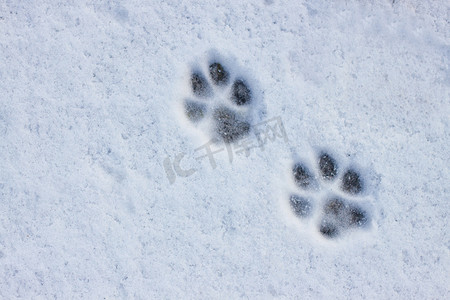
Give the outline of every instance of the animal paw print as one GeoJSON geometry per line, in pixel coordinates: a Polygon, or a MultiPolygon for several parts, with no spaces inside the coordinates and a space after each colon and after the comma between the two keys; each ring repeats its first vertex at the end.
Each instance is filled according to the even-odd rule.
{"type": "Polygon", "coordinates": [[[190,88],[191,96],[184,99],[184,113],[193,125],[200,127],[212,138],[227,143],[232,143],[248,135],[251,129],[250,121],[251,121],[250,113],[253,106],[254,96],[247,80],[240,76],[233,74],[232,69],[228,69],[221,61],[215,59],[209,62],[207,69],[203,70],[198,68],[191,71],[190,80],[190,88]]]}
{"type": "Polygon", "coordinates": [[[360,173],[357,169],[353,167],[341,168],[336,160],[328,152],[321,152],[316,155],[316,160],[311,169],[305,162],[298,162],[293,165],[292,170],[292,175],[295,185],[301,190],[297,193],[292,193],[289,198],[289,206],[291,211],[298,219],[305,220],[309,218],[313,218],[317,224],[317,229],[323,237],[330,238],[336,238],[347,231],[368,226],[370,222],[370,218],[368,212],[355,202],[347,198],[358,198],[365,192],[365,182],[360,173]]]}

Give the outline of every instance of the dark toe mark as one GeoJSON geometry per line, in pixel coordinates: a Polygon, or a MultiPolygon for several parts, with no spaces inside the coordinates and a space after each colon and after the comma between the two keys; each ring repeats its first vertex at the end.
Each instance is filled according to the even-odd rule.
{"type": "Polygon", "coordinates": [[[326,237],[329,238],[333,238],[338,236],[339,232],[337,226],[331,223],[326,221],[322,221],[320,227],[320,233],[326,237]]]}
{"type": "Polygon", "coordinates": [[[356,171],[350,169],[346,171],[344,175],[343,174],[341,189],[351,194],[357,194],[361,192],[363,187],[362,188],[362,183],[361,179],[359,175],[356,171]]]}
{"type": "Polygon", "coordinates": [[[239,79],[234,82],[234,83],[232,87],[232,94],[231,99],[235,104],[240,105],[244,105],[250,103],[251,99],[251,92],[250,90],[244,82],[244,81],[239,79]]]}
{"type": "Polygon", "coordinates": [[[235,141],[248,134],[250,130],[250,125],[248,122],[240,120],[234,111],[224,107],[222,107],[215,110],[213,115],[216,127],[216,132],[226,143],[230,143],[235,141]]]}
{"type": "Polygon", "coordinates": [[[305,217],[310,215],[311,211],[311,205],[309,201],[305,198],[295,195],[291,195],[290,200],[290,204],[291,208],[295,214],[299,217],[305,217]]]}
{"type": "Polygon", "coordinates": [[[206,79],[199,73],[193,73],[191,77],[191,86],[194,94],[199,97],[206,97],[210,95],[211,93],[211,89],[206,79]]]}
{"type": "Polygon", "coordinates": [[[320,157],[319,162],[319,166],[321,174],[323,179],[328,180],[332,180],[337,174],[337,164],[335,160],[332,157],[325,153],[323,153],[320,157]]]}
{"type": "Polygon", "coordinates": [[[206,105],[196,102],[190,100],[186,100],[184,105],[185,111],[186,116],[193,122],[197,122],[201,120],[204,116],[206,112],[206,105]]]}
{"type": "Polygon", "coordinates": [[[313,181],[313,177],[309,170],[302,164],[301,163],[297,163],[293,168],[293,172],[295,183],[300,187],[304,188],[308,188],[312,185],[313,181]]]}
{"type": "Polygon", "coordinates": [[[224,85],[228,83],[229,77],[229,73],[225,70],[221,64],[216,62],[216,63],[211,64],[209,67],[210,75],[214,84],[219,85],[224,85]]]}

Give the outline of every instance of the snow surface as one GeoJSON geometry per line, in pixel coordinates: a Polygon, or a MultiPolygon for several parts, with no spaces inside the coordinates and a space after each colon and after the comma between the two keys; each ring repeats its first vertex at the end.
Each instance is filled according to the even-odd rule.
{"type": "Polygon", "coordinates": [[[450,6],[448,1],[395,0],[367,1],[135,1],[65,1],[0,1],[0,298],[81,299],[271,299],[450,299],[449,212],[450,100],[450,6]],[[205,143],[205,137],[179,114],[191,65],[201,64],[209,51],[215,51],[237,63],[251,78],[267,119],[280,117],[289,141],[279,138],[267,144],[264,150],[253,149],[248,157],[243,153],[230,160],[225,151],[215,155],[217,167],[195,159],[195,150],[205,143]],[[292,220],[282,207],[289,189],[289,170],[297,157],[307,157],[314,148],[328,148],[340,159],[362,167],[363,174],[374,181],[364,200],[370,206],[371,227],[332,241],[322,239],[314,230],[292,220]],[[163,162],[172,162],[178,154],[185,154],[181,166],[196,172],[169,179],[163,162]]]}

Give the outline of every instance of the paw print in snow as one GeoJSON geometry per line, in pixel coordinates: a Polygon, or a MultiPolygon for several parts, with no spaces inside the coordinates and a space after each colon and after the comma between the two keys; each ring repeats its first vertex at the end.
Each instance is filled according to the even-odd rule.
{"type": "Polygon", "coordinates": [[[343,172],[335,159],[329,153],[321,151],[317,156],[311,168],[304,162],[298,162],[293,165],[292,170],[292,178],[299,191],[295,193],[290,194],[289,201],[289,207],[291,212],[300,220],[315,219],[318,231],[323,237],[330,238],[336,238],[345,232],[354,229],[367,227],[370,222],[370,217],[366,209],[363,209],[361,205],[347,198],[353,198],[357,201],[359,197],[363,195],[365,191],[365,182],[357,168],[351,167],[344,168],[343,172]]]}
{"type": "Polygon", "coordinates": [[[183,104],[184,113],[188,120],[195,126],[200,128],[208,135],[212,138],[227,143],[232,143],[248,135],[251,129],[250,121],[255,99],[254,95],[248,81],[241,76],[233,73],[234,69],[229,69],[217,58],[209,61],[207,69],[203,70],[199,67],[191,71],[189,82],[190,96],[185,98],[183,104]]]}

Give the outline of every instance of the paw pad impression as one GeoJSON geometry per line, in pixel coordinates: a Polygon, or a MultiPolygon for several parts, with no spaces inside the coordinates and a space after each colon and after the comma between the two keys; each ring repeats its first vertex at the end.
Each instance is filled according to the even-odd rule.
{"type": "Polygon", "coordinates": [[[298,191],[289,195],[289,207],[291,212],[297,219],[302,220],[314,219],[319,233],[326,238],[335,238],[347,231],[368,226],[370,222],[370,217],[368,212],[359,203],[358,199],[349,200],[348,198],[358,198],[365,192],[365,182],[361,174],[357,169],[352,167],[342,168],[331,154],[322,151],[316,155],[311,167],[307,164],[303,162],[298,162],[294,163],[291,170],[292,174],[292,178],[298,191]]]}
{"type": "Polygon", "coordinates": [[[183,110],[186,117],[194,126],[202,128],[210,137],[226,143],[232,143],[248,135],[251,129],[251,113],[253,108],[254,96],[247,80],[242,77],[235,74],[234,69],[229,68],[218,59],[212,59],[204,70],[199,68],[190,71],[190,83],[189,87],[191,95],[183,100],[183,110]]]}

